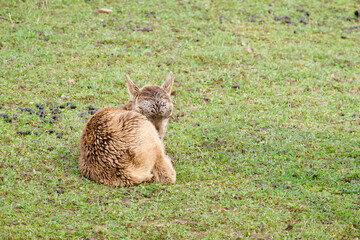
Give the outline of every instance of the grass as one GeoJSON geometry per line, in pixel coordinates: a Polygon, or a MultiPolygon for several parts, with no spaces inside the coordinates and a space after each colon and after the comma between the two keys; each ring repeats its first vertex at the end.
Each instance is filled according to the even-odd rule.
{"type": "Polygon", "coordinates": [[[8,114],[12,122],[0,117],[0,238],[21,239],[238,239],[360,239],[360,148],[359,76],[360,70],[359,21],[353,17],[360,4],[349,0],[327,1],[158,1],[77,1],[73,0],[31,1],[0,1],[0,51],[1,57],[0,80],[0,113],[8,114]],[[176,160],[177,181],[176,185],[147,184],[123,188],[110,188],[83,178],[78,170],[79,138],[87,117],[79,116],[90,103],[97,107],[119,106],[128,100],[124,74],[128,72],[138,85],[161,84],[170,70],[175,72],[173,101],[176,108],[165,138],[166,152],[176,160]],[[37,115],[19,111],[18,107],[36,108],[36,104],[43,104],[49,118],[49,107],[55,107],[68,102],[75,104],[77,109],[63,108],[59,122],[43,124],[37,115]],[[98,13],[98,8],[113,9],[111,14],[98,13]],[[151,32],[133,31],[146,26],[152,26],[151,32]],[[31,135],[20,135],[15,132],[30,130],[31,135]],[[48,134],[51,127],[57,132],[48,134]],[[286,24],[284,16],[291,17],[286,24]],[[63,138],[55,137],[61,131],[63,138]]]}

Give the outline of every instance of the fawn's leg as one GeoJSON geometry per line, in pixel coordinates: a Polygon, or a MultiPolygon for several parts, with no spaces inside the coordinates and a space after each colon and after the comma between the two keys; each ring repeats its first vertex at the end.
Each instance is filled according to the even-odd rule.
{"type": "Polygon", "coordinates": [[[151,168],[149,168],[146,166],[142,166],[138,167],[133,167],[130,169],[128,169],[130,178],[132,179],[134,185],[139,184],[143,182],[153,180],[151,179],[155,176],[151,173],[151,168]]]}
{"type": "Polygon", "coordinates": [[[176,173],[173,167],[173,165],[170,157],[169,157],[165,155],[161,155],[157,160],[157,162],[156,162],[152,172],[154,175],[155,180],[165,184],[175,183],[176,179],[176,173]]]}

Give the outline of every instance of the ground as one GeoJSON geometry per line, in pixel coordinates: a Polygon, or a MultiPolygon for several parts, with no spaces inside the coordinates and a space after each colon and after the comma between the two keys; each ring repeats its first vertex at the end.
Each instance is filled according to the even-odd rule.
{"type": "Polygon", "coordinates": [[[30,239],[272,239],[360,239],[360,109],[359,104],[360,78],[360,21],[354,13],[360,9],[360,3],[352,0],[326,1],[179,1],[139,1],[12,0],[0,2],[0,203],[0,238],[30,239]],[[138,86],[162,83],[171,70],[175,76],[172,98],[175,108],[164,141],[167,153],[176,161],[177,181],[174,185],[147,183],[132,187],[110,188],[82,177],[78,169],[80,135],[87,120],[97,108],[122,106],[129,98],[124,80],[127,73],[138,86]],[[111,9],[111,13],[98,12],[100,8],[111,9]]]}

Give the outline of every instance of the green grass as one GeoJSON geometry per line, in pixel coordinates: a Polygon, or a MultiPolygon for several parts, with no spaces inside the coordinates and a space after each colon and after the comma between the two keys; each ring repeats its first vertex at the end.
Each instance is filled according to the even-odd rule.
{"type": "Polygon", "coordinates": [[[23,239],[250,239],[360,239],[360,108],[359,103],[360,81],[360,21],[354,18],[354,11],[360,8],[359,2],[349,0],[327,1],[167,1],[81,1],[69,0],[9,1],[1,0],[0,5],[0,97],[1,113],[19,115],[9,123],[0,116],[0,239],[23,239]],[[119,106],[129,100],[124,79],[127,72],[139,86],[163,83],[169,71],[176,73],[173,98],[175,110],[165,137],[166,152],[176,159],[177,183],[168,187],[155,183],[123,188],[109,188],[82,177],[77,167],[80,135],[87,118],[77,116],[90,104],[98,107],[119,106]],[[43,104],[50,118],[49,107],[70,102],[76,104],[76,109],[62,108],[61,119],[53,124],[43,123],[37,115],[18,111],[19,106],[36,109],[36,104],[43,104]],[[275,16],[290,16],[292,23],[277,21],[275,16]],[[150,26],[154,29],[150,32],[134,31],[136,27],[150,26]],[[112,14],[97,13],[98,8],[111,8],[112,14]],[[33,134],[22,136],[15,132],[30,130],[33,134]],[[308,18],[308,24],[299,23],[299,17],[308,18]],[[56,134],[48,134],[49,128],[55,128],[56,134]],[[309,18],[299,9],[311,12],[309,18]],[[58,132],[64,133],[60,140],[56,136],[58,132]]]}

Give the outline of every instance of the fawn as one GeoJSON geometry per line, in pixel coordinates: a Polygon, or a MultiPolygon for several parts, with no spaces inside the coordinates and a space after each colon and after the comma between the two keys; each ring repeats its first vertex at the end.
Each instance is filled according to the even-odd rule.
{"type": "Polygon", "coordinates": [[[122,110],[132,110],[137,112],[145,116],[155,127],[158,132],[161,139],[163,139],[165,133],[167,128],[169,118],[172,114],[173,106],[170,96],[171,91],[174,81],[173,73],[170,72],[166,80],[161,87],[154,85],[146,85],[140,89],[133,83],[128,75],[126,75],[126,81],[130,98],[130,100],[123,106],[122,110]]]}
{"type": "Polygon", "coordinates": [[[127,75],[127,84],[131,99],[122,109],[110,108],[105,108],[98,111],[89,119],[83,131],[80,141],[80,145],[81,155],[79,161],[79,168],[81,173],[86,177],[90,179],[113,187],[118,186],[129,186],[138,184],[145,181],[158,181],[164,184],[175,183],[176,177],[176,173],[173,167],[172,161],[165,153],[162,138],[166,130],[167,123],[173,107],[170,98],[170,93],[173,82],[173,75],[171,72],[167,79],[161,87],[155,86],[146,86],[139,90],[127,75]]]}

